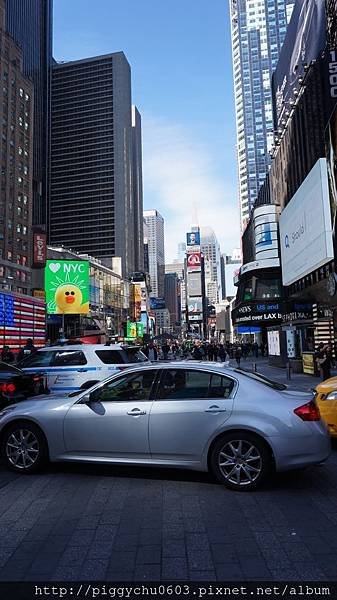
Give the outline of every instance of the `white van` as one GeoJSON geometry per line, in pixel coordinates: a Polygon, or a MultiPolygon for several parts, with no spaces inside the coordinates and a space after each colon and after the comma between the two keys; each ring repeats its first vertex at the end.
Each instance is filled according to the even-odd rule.
{"type": "Polygon", "coordinates": [[[30,373],[43,373],[47,378],[49,388],[51,392],[72,392],[78,390],[85,384],[86,387],[98,381],[102,380],[119,371],[132,366],[136,366],[141,363],[148,362],[148,359],[139,347],[115,344],[109,346],[101,344],[85,344],[81,345],[71,345],[44,347],[26,357],[18,365],[24,371],[30,373]]]}

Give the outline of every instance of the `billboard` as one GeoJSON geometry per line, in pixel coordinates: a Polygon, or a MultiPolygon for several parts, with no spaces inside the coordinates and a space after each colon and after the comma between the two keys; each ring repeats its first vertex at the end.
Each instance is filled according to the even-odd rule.
{"type": "Polygon", "coordinates": [[[187,254],[187,266],[188,270],[200,270],[201,268],[201,256],[200,252],[193,252],[187,254]]]}
{"type": "Polygon", "coordinates": [[[47,309],[48,314],[89,314],[89,262],[78,260],[47,260],[45,270],[45,286],[47,309]]]}
{"type": "Polygon", "coordinates": [[[35,232],[33,235],[33,265],[36,267],[44,267],[46,263],[47,255],[47,238],[45,233],[39,233],[35,232]]]}
{"type": "Polygon", "coordinates": [[[158,310],[166,308],[165,301],[165,299],[163,298],[159,298],[151,297],[150,300],[150,309],[153,310],[158,310]]]}
{"type": "Polygon", "coordinates": [[[285,113],[289,111],[289,105],[295,100],[294,89],[298,91],[300,84],[299,79],[303,77],[306,66],[319,56],[326,44],[326,27],[325,0],[302,0],[295,3],[292,15],[281,51],[276,69],[273,75],[272,82],[274,106],[274,118],[275,130],[282,125],[282,120],[286,117],[285,113]]]}
{"type": "Polygon", "coordinates": [[[281,262],[282,266],[282,277],[284,285],[289,285],[327,263],[334,258],[328,179],[326,159],[320,158],[317,162],[282,213],[280,219],[281,262]]]}
{"type": "Polygon", "coordinates": [[[188,273],[187,279],[187,283],[188,297],[198,296],[202,296],[202,290],[201,273],[199,272],[191,272],[193,273],[188,273]]]}
{"type": "Polygon", "coordinates": [[[203,306],[202,297],[197,297],[193,298],[189,298],[188,303],[188,311],[189,315],[193,313],[202,313],[203,311],[203,306]]]}
{"type": "Polygon", "coordinates": [[[256,261],[261,259],[264,260],[278,258],[279,254],[278,239],[278,210],[275,204],[267,204],[260,207],[255,208],[253,215],[255,243],[255,257],[256,261]]]}
{"type": "Polygon", "coordinates": [[[198,231],[196,232],[189,232],[186,234],[187,238],[187,246],[200,246],[200,232],[198,231]]]}

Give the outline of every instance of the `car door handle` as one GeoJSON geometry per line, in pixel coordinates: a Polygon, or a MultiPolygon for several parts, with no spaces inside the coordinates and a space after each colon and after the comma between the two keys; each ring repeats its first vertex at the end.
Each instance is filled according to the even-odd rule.
{"type": "Polygon", "coordinates": [[[214,405],[204,410],[204,412],[211,413],[216,413],[225,412],[228,410],[226,409],[222,409],[218,406],[214,405]]]}
{"type": "Polygon", "coordinates": [[[137,408],[136,408],[129,411],[127,411],[127,414],[131,416],[135,416],[146,415],[146,411],[143,411],[137,408]]]}
{"type": "Polygon", "coordinates": [[[77,372],[88,372],[88,369],[78,369],[77,372]]]}

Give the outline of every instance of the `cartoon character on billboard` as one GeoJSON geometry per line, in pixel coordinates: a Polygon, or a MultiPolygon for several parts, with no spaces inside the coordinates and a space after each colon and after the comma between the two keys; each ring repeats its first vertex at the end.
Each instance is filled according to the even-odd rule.
{"type": "Polygon", "coordinates": [[[89,273],[88,266],[82,261],[63,261],[55,262],[47,261],[46,272],[46,289],[47,311],[50,314],[89,314],[89,273]]]}
{"type": "Polygon", "coordinates": [[[83,298],[81,288],[77,285],[71,284],[69,283],[58,287],[55,292],[56,314],[67,314],[65,313],[79,314],[84,312],[89,312],[89,302],[84,305],[82,303],[83,298]]]}

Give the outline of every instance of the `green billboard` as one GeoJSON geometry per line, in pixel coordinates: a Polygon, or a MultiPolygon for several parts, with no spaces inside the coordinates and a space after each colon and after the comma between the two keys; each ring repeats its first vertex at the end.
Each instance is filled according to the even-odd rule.
{"type": "Polygon", "coordinates": [[[47,260],[45,270],[45,287],[47,310],[48,314],[88,314],[89,310],[89,265],[88,261],[74,260],[47,260]]]}

